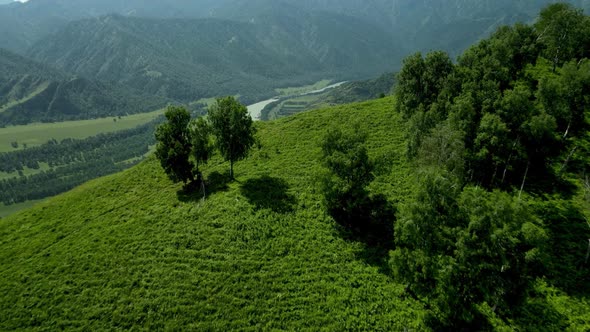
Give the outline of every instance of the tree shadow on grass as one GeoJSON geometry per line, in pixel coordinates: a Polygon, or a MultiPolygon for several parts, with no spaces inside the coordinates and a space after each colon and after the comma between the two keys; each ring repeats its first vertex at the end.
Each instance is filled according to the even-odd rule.
{"type": "Polygon", "coordinates": [[[293,211],[294,207],[296,204],[296,198],[288,192],[289,187],[286,181],[282,179],[265,175],[258,178],[248,180],[240,186],[242,195],[248,199],[248,201],[258,209],[268,209],[278,213],[287,213],[293,211]]]}
{"type": "MultiPolygon", "coordinates": [[[[223,174],[216,171],[211,173],[204,182],[205,197],[208,197],[218,192],[226,191],[228,188],[228,184],[232,181],[229,173],[223,174]]],[[[184,186],[181,190],[177,191],[177,198],[183,202],[195,202],[203,199],[203,186],[199,180],[196,180],[184,186]]]]}
{"type": "Polygon", "coordinates": [[[378,195],[370,196],[365,193],[363,198],[351,197],[350,199],[356,201],[353,208],[343,209],[339,207],[346,206],[352,206],[349,201],[348,197],[343,196],[338,209],[330,210],[330,214],[338,224],[337,230],[342,238],[349,241],[360,242],[365,244],[364,251],[357,253],[357,257],[370,265],[378,267],[380,272],[389,276],[391,275],[390,267],[388,262],[389,258],[389,251],[394,249],[394,244],[393,229],[396,211],[395,206],[388,201],[384,195],[378,195]]]}

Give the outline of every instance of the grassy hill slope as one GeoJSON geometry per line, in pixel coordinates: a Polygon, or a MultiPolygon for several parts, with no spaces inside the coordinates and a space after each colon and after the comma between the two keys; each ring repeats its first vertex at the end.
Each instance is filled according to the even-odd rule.
{"type": "MultiPolygon", "coordinates": [[[[126,172],[88,183],[72,191],[0,222],[0,313],[0,329],[32,327],[47,328],[113,328],[117,327],[188,328],[225,330],[245,327],[291,329],[318,327],[335,330],[368,328],[397,329],[420,326],[420,305],[413,301],[402,301],[403,286],[394,283],[380,271],[381,266],[365,259],[370,255],[363,244],[344,240],[321,208],[314,178],[318,170],[319,140],[329,124],[348,124],[362,116],[364,125],[373,129],[371,151],[401,154],[404,149],[403,128],[396,113],[392,112],[392,99],[344,107],[324,112],[313,112],[271,123],[259,123],[263,148],[236,166],[238,182],[216,187],[205,202],[182,194],[181,187],[168,181],[156,160],[152,159],[126,172]]],[[[397,186],[384,185],[381,189],[393,197],[404,197],[409,189],[408,166],[400,162],[392,179],[397,186]]],[[[227,164],[208,167],[208,177],[222,184],[227,164]]]]}
{"type": "MultiPolygon", "coordinates": [[[[355,122],[369,132],[368,148],[371,155],[394,155],[394,164],[390,173],[377,178],[372,187],[373,192],[383,193],[394,203],[404,202],[413,191],[411,169],[405,158],[405,128],[390,96],[379,100],[309,112],[267,123],[257,123],[262,147],[236,166],[237,182],[226,182],[227,164],[214,159],[204,174],[210,181],[208,200],[202,202],[198,196],[188,195],[166,178],[157,161],[153,158],[123,173],[93,181],[0,222],[0,330],[27,328],[48,329],[69,328],[106,329],[125,328],[224,330],[249,328],[253,330],[269,329],[382,330],[424,330],[425,305],[404,295],[404,287],[389,276],[383,253],[353,239],[324,213],[316,178],[321,169],[319,143],[329,126],[352,127],[355,122]]],[[[583,299],[568,297],[544,285],[548,299],[536,298],[526,309],[524,319],[509,323],[518,329],[537,328],[561,329],[569,326],[572,330],[588,328],[590,305],[583,299]]],[[[508,328],[504,322],[493,322],[499,327],[508,328]]]]}

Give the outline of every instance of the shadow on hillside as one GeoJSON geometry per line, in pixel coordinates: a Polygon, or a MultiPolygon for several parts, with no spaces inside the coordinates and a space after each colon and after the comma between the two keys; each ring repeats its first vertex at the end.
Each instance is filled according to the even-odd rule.
{"type": "Polygon", "coordinates": [[[378,267],[380,272],[389,276],[391,275],[390,267],[388,263],[389,255],[389,251],[394,248],[393,225],[394,227],[396,208],[382,195],[376,195],[371,197],[366,197],[365,202],[352,211],[331,211],[330,214],[338,224],[337,230],[342,238],[349,241],[361,242],[365,244],[364,250],[357,254],[357,258],[361,259],[368,264],[374,266],[378,267]]]}
{"type": "MultiPolygon", "coordinates": [[[[218,192],[226,191],[228,188],[228,184],[232,181],[229,173],[223,174],[216,171],[210,174],[204,182],[205,197],[208,197],[218,192]]],[[[199,181],[195,181],[191,183],[184,186],[183,189],[177,192],[177,197],[180,201],[185,202],[195,202],[203,199],[203,187],[199,181]]]]}
{"type": "Polygon", "coordinates": [[[533,294],[531,297],[514,311],[513,323],[517,330],[540,331],[565,331],[570,325],[568,321],[568,317],[560,313],[552,305],[547,302],[544,294],[537,298],[536,299],[533,294]]]}
{"type": "Polygon", "coordinates": [[[525,190],[533,194],[538,195],[549,194],[558,195],[562,198],[568,200],[574,196],[577,190],[577,186],[570,181],[552,172],[547,171],[546,173],[532,175],[525,185],[525,190]]]}
{"type": "Polygon", "coordinates": [[[242,195],[248,199],[248,201],[258,209],[268,209],[278,213],[287,213],[293,211],[296,202],[296,198],[288,193],[289,186],[286,181],[282,179],[265,175],[258,178],[248,180],[240,186],[242,195]]]}
{"type": "Polygon", "coordinates": [[[549,241],[546,247],[546,253],[549,258],[545,267],[547,276],[551,283],[571,296],[587,298],[590,293],[590,261],[586,262],[590,235],[590,229],[582,211],[570,201],[555,201],[546,203],[535,212],[543,218],[549,232],[549,241]]]}
{"type": "Polygon", "coordinates": [[[460,332],[483,331],[493,331],[493,327],[484,315],[477,311],[471,312],[474,316],[470,322],[463,321],[459,318],[447,318],[447,320],[441,320],[441,318],[436,316],[434,311],[428,311],[425,317],[425,322],[433,331],[446,332],[460,332]]]}

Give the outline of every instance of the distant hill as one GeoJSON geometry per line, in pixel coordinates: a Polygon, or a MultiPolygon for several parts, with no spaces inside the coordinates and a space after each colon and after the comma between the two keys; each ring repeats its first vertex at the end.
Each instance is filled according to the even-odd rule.
{"type": "Polygon", "coordinates": [[[334,14],[286,11],[279,7],[272,7],[254,23],[211,19],[151,19],[126,17],[115,15],[73,22],[59,32],[41,41],[31,48],[28,55],[37,60],[84,77],[123,84],[148,93],[186,102],[222,94],[238,94],[246,97],[246,103],[269,93],[274,87],[294,85],[335,77],[346,78],[363,77],[376,75],[399,54],[387,33],[377,27],[362,21],[334,14]]]}
{"type": "Polygon", "coordinates": [[[149,96],[119,85],[111,85],[73,76],[25,58],[0,48],[0,126],[23,124],[34,122],[52,122],[68,120],[87,119],[100,117],[121,115],[144,112],[156,109],[165,105],[167,100],[162,98],[149,96]]]}
{"type": "Polygon", "coordinates": [[[261,119],[266,120],[271,120],[295,114],[301,112],[324,107],[370,100],[386,96],[391,94],[396,80],[396,75],[393,73],[387,73],[373,79],[346,82],[336,87],[317,93],[313,93],[280,97],[275,102],[271,103],[264,108],[261,113],[261,119]]]}
{"type": "MultiPolygon", "coordinates": [[[[210,17],[236,19],[247,21],[257,18],[270,7],[281,7],[288,11],[295,7],[308,12],[338,14],[380,26],[387,34],[391,36],[396,48],[410,52],[417,50],[443,49],[456,55],[465,48],[474,42],[488,35],[499,25],[513,23],[517,21],[533,21],[540,8],[554,0],[501,0],[497,1],[431,0],[418,1],[410,0],[210,0],[187,1],[175,0],[31,0],[26,3],[16,3],[0,8],[0,47],[23,53],[32,45],[47,36],[60,30],[72,21],[111,14],[118,14],[126,16],[160,18],[197,18],[210,17]]],[[[568,2],[590,11],[590,0],[572,0],[568,2]]],[[[391,59],[398,64],[402,57],[391,59]]]]}

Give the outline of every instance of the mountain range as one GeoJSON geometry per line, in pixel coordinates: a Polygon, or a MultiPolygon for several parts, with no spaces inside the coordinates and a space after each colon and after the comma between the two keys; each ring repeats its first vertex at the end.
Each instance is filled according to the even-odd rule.
{"type": "Polygon", "coordinates": [[[273,87],[316,81],[328,77],[350,78],[379,74],[391,59],[399,56],[385,33],[377,27],[355,19],[344,18],[335,14],[309,14],[283,11],[276,13],[271,6],[268,14],[256,23],[250,23],[217,19],[161,19],[137,18],[112,15],[72,22],[58,33],[43,39],[28,50],[27,55],[36,60],[82,76],[105,81],[121,83],[148,93],[167,97],[186,102],[222,94],[239,94],[247,98],[255,98],[271,91],[273,87]]]}
{"type": "MultiPolygon", "coordinates": [[[[534,20],[539,9],[552,0],[516,1],[478,1],[448,0],[444,1],[376,0],[361,1],[353,0],[229,0],[211,1],[154,0],[147,2],[139,0],[31,0],[25,3],[16,2],[0,6],[0,46],[78,78],[110,85],[117,85],[146,94],[185,103],[220,95],[239,95],[245,103],[272,96],[274,88],[305,84],[328,78],[341,80],[364,79],[398,69],[404,56],[412,52],[441,49],[456,55],[474,42],[486,36],[498,26],[519,21],[528,22],[534,20]]],[[[590,9],[590,0],[571,0],[581,8],[590,9]]]]}
{"type": "Polygon", "coordinates": [[[138,113],[156,109],[163,106],[167,103],[167,99],[148,95],[140,91],[135,91],[127,87],[119,85],[107,84],[72,75],[45,65],[38,63],[6,50],[0,49],[0,126],[23,124],[34,122],[50,122],[93,118],[138,113]]]}

